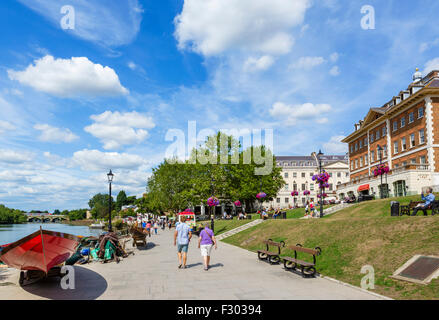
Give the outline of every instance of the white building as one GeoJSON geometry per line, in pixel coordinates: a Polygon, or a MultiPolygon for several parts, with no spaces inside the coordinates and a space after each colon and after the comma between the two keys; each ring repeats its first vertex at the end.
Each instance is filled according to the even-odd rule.
{"type": "MultiPolygon", "coordinates": [[[[307,200],[318,201],[317,196],[319,192],[319,187],[317,183],[312,180],[313,175],[318,174],[319,170],[318,164],[313,156],[278,156],[276,159],[276,165],[282,168],[282,176],[286,184],[278,194],[272,201],[264,203],[264,206],[282,209],[292,207],[295,203],[299,206],[305,206],[307,200]],[[300,196],[294,197],[291,195],[292,191],[298,191],[300,196]],[[306,189],[312,193],[306,197],[303,193],[306,189]]],[[[329,187],[325,191],[329,197],[336,197],[336,190],[337,186],[349,181],[349,172],[348,159],[346,155],[341,156],[339,155],[325,155],[321,157],[323,170],[329,173],[331,177],[329,181],[329,187]]]]}

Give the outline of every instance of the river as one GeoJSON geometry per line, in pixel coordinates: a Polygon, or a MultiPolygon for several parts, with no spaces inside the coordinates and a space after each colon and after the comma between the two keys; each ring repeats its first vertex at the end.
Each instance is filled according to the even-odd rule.
{"type": "Polygon", "coordinates": [[[66,224],[56,223],[26,223],[24,224],[0,225],[0,245],[14,242],[40,229],[40,226],[45,230],[55,231],[60,232],[67,233],[75,235],[88,236],[98,236],[103,232],[99,229],[91,229],[87,226],[79,226],[66,224]]]}

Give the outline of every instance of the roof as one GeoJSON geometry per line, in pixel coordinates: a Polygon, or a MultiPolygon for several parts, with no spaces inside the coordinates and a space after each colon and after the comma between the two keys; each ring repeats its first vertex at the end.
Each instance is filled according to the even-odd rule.
{"type": "MultiPolygon", "coordinates": [[[[276,156],[276,162],[287,162],[290,166],[292,162],[296,164],[291,166],[317,166],[317,162],[313,156],[276,156]]],[[[347,155],[322,155],[321,159],[324,165],[337,162],[343,162],[347,163],[347,159],[348,159],[347,155]]]]}

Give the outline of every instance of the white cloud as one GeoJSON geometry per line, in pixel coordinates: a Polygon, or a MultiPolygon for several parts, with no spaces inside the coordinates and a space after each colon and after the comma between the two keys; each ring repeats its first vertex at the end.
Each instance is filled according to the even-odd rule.
{"type": "Polygon", "coordinates": [[[322,64],[326,62],[326,60],[322,57],[300,57],[298,61],[290,66],[290,68],[297,69],[310,69],[317,66],[322,64]]]}
{"type": "Polygon", "coordinates": [[[340,72],[341,74],[339,67],[337,66],[335,66],[331,68],[330,72],[329,72],[331,76],[336,76],[340,75],[340,72]]]}
{"type": "Polygon", "coordinates": [[[330,55],[330,61],[334,63],[338,61],[339,57],[339,54],[336,52],[334,52],[334,53],[330,55]]]}
{"type": "Polygon", "coordinates": [[[125,113],[107,111],[98,115],[92,115],[90,118],[95,121],[93,124],[84,128],[85,131],[100,139],[105,150],[113,149],[117,149],[125,145],[139,144],[147,138],[149,132],[144,129],[151,129],[155,127],[155,125],[152,118],[134,111],[125,113]]]}
{"type": "Polygon", "coordinates": [[[146,162],[140,156],[132,154],[112,152],[103,152],[96,150],[89,150],[85,149],[80,151],[75,152],[73,156],[73,162],[78,165],[84,170],[89,170],[94,171],[114,169],[136,169],[146,162]]]}
{"type": "Polygon", "coordinates": [[[59,143],[63,142],[68,143],[73,141],[79,138],[79,137],[74,134],[68,129],[64,129],[53,127],[47,124],[38,124],[34,126],[34,129],[41,131],[41,133],[39,137],[39,140],[46,142],[52,142],[59,143]]]}
{"type": "Polygon", "coordinates": [[[340,142],[346,137],[344,136],[332,136],[329,141],[323,144],[324,149],[327,154],[345,154],[348,150],[347,144],[340,142]]]}
{"type": "Polygon", "coordinates": [[[91,1],[85,0],[77,0],[63,3],[58,0],[19,0],[20,2],[34,10],[52,22],[59,28],[61,19],[65,15],[60,13],[61,7],[66,4],[72,5],[75,12],[75,27],[65,31],[68,33],[83,39],[97,43],[104,46],[117,46],[131,43],[135,38],[140,28],[143,10],[140,5],[138,0],[111,1],[103,0],[95,0],[91,1]]]}
{"type": "Polygon", "coordinates": [[[439,57],[438,57],[431,60],[430,60],[425,64],[423,74],[426,75],[430,72],[434,70],[439,70],[439,57]]]}
{"type": "Polygon", "coordinates": [[[275,0],[185,0],[182,11],[175,19],[176,30],[175,35],[180,49],[190,49],[205,56],[217,55],[229,50],[241,49],[269,54],[284,54],[290,52],[295,40],[291,34],[292,28],[303,24],[306,11],[310,5],[310,0],[297,0],[293,1],[275,0]]]}
{"type": "Polygon", "coordinates": [[[274,118],[281,120],[286,125],[293,125],[297,124],[298,120],[302,120],[315,121],[318,123],[326,123],[328,118],[324,117],[333,109],[329,104],[317,104],[307,103],[300,105],[289,105],[282,102],[276,102],[269,111],[270,115],[274,118]]]}
{"type": "Polygon", "coordinates": [[[0,149],[0,162],[11,164],[18,164],[32,161],[35,155],[27,151],[18,151],[6,149],[0,149]]]}
{"type": "Polygon", "coordinates": [[[133,62],[132,61],[127,64],[127,65],[131,70],[135,70],[137,67],[137,65],[133,62]]]}
{"type": "Polygon", "coordinates": [[[36,60],[23,71],[8,70],[9,79],[19,81],[21,84],[29,86],[36,90],[62,97],[91,96],[111,96],[128,94],[128,90],[121,85],[118,76],[114,70],[108,66],[104,67],[99,64],[95,64],[86,57],[73,57],[70,59],[54,59],[53,56],[48,55],[44,57],[36,60]]]}
{"type": "Polygon", "coordinates": [[[15,128],[16,127],[12,124],[6,121],[0,120],[0,134],[10,130],[14,130],[15,128]]]}
{"type": "Polygon", "coordinates": [[[247,59],[244,65],[244,70],[248,72],[262,71],[266,70],[272,66],[274,62],[274,61],[273,57],[265,55],[263,57],[257,58],[251,57],[247,59]]]}

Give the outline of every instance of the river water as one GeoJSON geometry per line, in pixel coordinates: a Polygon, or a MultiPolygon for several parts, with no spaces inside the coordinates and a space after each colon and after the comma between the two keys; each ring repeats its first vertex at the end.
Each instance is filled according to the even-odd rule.
{"type": "Polygon", "coordinates": [[[26,223],[24,224],[0,225],[0,245],[14,242],[40,229],[40,226],[45,230],[55,231],[60,232],[67,233],[75,235],[88,236],[98,236],[102,233],[102,229],[91,229],[87,226],[78,226],[66,224],[56,223],[26,223]]]}

